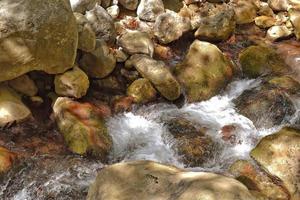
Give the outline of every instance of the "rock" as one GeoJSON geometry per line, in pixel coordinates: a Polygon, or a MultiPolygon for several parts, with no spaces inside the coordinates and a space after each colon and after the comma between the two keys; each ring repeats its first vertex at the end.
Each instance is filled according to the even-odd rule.
{"type": "Polygon", "coordinates": [[[164,13],[164,4],[162,0],[141,0],[137,9],[137,14],[139,18],[143,20],[148,21],[154,22],[159,15],[163,13],[164,13]]]}
{"type": "Polygon", "coordinates": [[[274,26],[276,22],[276,19],[272,17],[268,16],[260,16],[255,18],[255,23],[258,27],[263,28],[268,28],[274,26]]]}
{"type": "Polygon", "coordinates": [[[83,14],[85,14],[85,12],[93,9],[97,3],[100,4],[101,4],[101,0],[70,0],[71,5],[73,12],[77,12],[83,14]]]}
{"type": "Polygon", "coordinates": [[[137,54],[132,56],[131,57],[125,64],[128,68],[128,66],[134,66],[136,69],[141,75],[143,77],[149,80],[160,93],[163,96],[167,99],[171,101],[175,100],[180,97],[181,91],[180,86],[176,79],[166,67],[163,61],[157,61],[151,58],[150,56],[141,54],[137,54]]]}
{"type": "Polygon", "coordinates": [[[284,91],[290,95],[297,94],[299,94],[300,92],[300,83],[290,76],[288,75],[284,75],[286,76],[272,77],[269,81],[268,79],[268,84],[270,84],[273,88],[277,88],[281,90],[282,91],[284,91]]]}
{"type": "Polygon", "coordinates": [[[178,39],[182,36],[182,34],[190,30],[191,27],[190,24],[189,18],[185,17],[183,17],[172,11],[168,10],[164,13],[158,16],[154,25],[154,34],[159,41],[160,42],[164,44],[165,44],[169,43],[178,39]]]}
{"type": "Polygon", "coordinates": [[[115,40],[116,36],[116,31],[114,26],[114,22],[112,18],[102,6],[96,5],[93,9],[87,12],[86,13],[85,15],[87,19],[91,25],[96,35],[97,40],[98,39],[102,39],[107,42],[112,42],[115,40]]]}
{"type": "Polygon", "coordinates": [[[299,169],[300,147],[300,131],[292,128],[284,128],[277,133],[264,137],[259,143],[251,152],[251,157],[271,175],[279,178],[283,182],[284,188],[285,186],[290,194],[290,200],[296,200],[300,199],[300,194],[299,169]]]}
{"type": "Polygon", "coordinates": [[[239,113],[245,116],[251,120],[257,128],[270,128],[277,125],[280,125],[289,121],[296,111],[293,103],[289,97],[292,93],[290,91],[280,87],[280,84],[274,84],[266,82],[261,86],[244,92],[235,100],[236,108],[238,109],[239,113]]]}
{"type": "Polygon", "coordinates": [[[12,168],[13,164],[16,159],[16,154],[3,147],[0,146],[0,175],[7,172],[8,170],[12,168]]]}
{"type": "Polygon", "coordinates": [[[82,57],[79,62],[80,67],[90,76],[94,78],[103,78],[107,76],[115,69],[116,63],[116,59],[113,54],[110,50],[105,41],[101,40],[97,40],[96,43],[96,49],[89,53],[84,53],[82,57]]]}
{"type": "Polygon", "coordinates": [[[68,1],[55,1],[33,0],[29,1],[7,0],[1,0],[0,5],[0,81],[10,80],[15,78],[30,71],[37,70],[44,71],[50,74],[62,73],[73,66],[75,60],[78,36],[77,31],[76,21],[68,1]],[[16,17],[16,12],[19,17],[16,17]]]}
{"type": "Polygon", "coordinates": [[[114,19],[115,19],[119,16],[120,10],[118,6],[116,5],[112,5],[114,6],[111,6],[106,9],[109,15],[114,19]]]}
{"type": "Polygon", "coordinates": [[[114,57],[115,57],[117,62],[123,63],[124,62],[128,59],[129,55],[127,53],[126,54],[122,48],[118,48],[120,49],[115,49],[113,53],[114,53],[114,57]]]}
{"type": "Polygon", "coordinates": [[[76,18],[78,29],[78,49],[80,49],[86,52],[90,52],[94,50],[96,46],[96,37],[94,32],[91,26],[85,16],[79,13],[74,13],[74,15],[76,18]]]}
{"type": "Polygon", "coordinates": [[[94,80],[94,81],[100,89],[102,92],[102,90],[106,90],[111,92],[116,91],[123,91],[121,92],[122,94],[125,89],[125,86],[120,83],[120,82],[116,76],[111,75],[107,77],[102,79],[94,80]]]}
{"type": "Polygon", "coordinates": [[[121,96],[117,97],[117,98],[113,100],[112,104],[114,113],[129,112],[131,110],[132,106],[132,105],[134,102],[134,98],[130,96],[122,96],[120,97],[121,96]]]}
{"type": "Polygon", "coordinates": [[[9,86],[18,92],[19,92],[30,97],[34,96],[38,93],[38,89],[34,82],[29,76],[25,74],[25,75],[20,76],[12,80],[8,81],[9,86]]]}
{"type": "Polygon", "coordinates": [[[154,100],[156,97],[157,92],[156,91],[153,87],[150,81],[146,79],[142,78],[137,80],[136,80],[128,87],[127,91],[127,95],[133,97],[135,103],[139,103],[144,104],[154,100]]]}
{"type": "Polygon", "coordinates": [[[234,10],[236,15],[236,20],[237,24],[247,24],[253,22],[257,14],[256,14],[258,9],[256,4],[254,0],[234,0],[232,1],[234,10]]]}
{"type": "Polygon", "coordinates": [[[80,98],[86,95],[87,91],[89,87],[89,80],[87,75],[77,66],[76,65],[73,69],[68,71],[63,74],[55,76],[54,84],[55,86],[55,91],[58,95],[70,97],[80,98]]]}
{"type": "Polygon", "coordinates": [[[181,156],[181,160],[186,166],[191,167],[198,167],[210,158],[212,157],[214,149],[214,144],[211,138],[205,134],[190,121],[186,119],[182,118],[175,118],[166,122],[166,126],[171,135],[175,138],[176,142],[175,144],[177,152],[181,156]]]}
{"type": "Polygon", "coordinates": [[[288,9],[289,3],[290,0],[268,0],[268,3],[271,8],[275,11],[284,11],[288,9]]]}
{"type": "Polygon", "coordinates": [[[100,171],[94,183],[90,187],[87,200],[100,200],[105,199],[116,200],[139,199],[168,199],[177,200],[200,199],[215,200],[219,199],[226,200],[255,200],[244,185],[234,179],[212,173],[200,172],[190,172],[170,166],[157,163],[150,161],[133,161],[135,162],[120,163],[109,166],[100,171]]]}
{"type": "Polygon", "coordinates": [[[227,8],[222,8],[219,12],[211,16],[203,17],[202,17],[200,22],[198,23],[198,27],[199,27],[195,33],[195,37],[205,40],[212,41],[218,41],[227,40],[233,33],[235,29],[236,22],[235,21],[235,14],[233,10],[233,9],[226,7],[227,8]]]}
{"type": "Polygon", "coordinates": [[[104,120],[102,116],[102,111],[95,106],[88,103],[79,103],[71,100],[71,99],[63,97],[59,97],[55,102],[53,108],[54,113],[55,117],[59,130],[63,136],[67,146],[73,152],[77,154],[84,155],[91,154],[101,159],[105,161],[112,146],[112,142],[111,138],[108,133],[104,120]]]}
{"type": "Polygon", "coordinates": [[[118,0],[119,3],[125,8],[129,10],[136,10],[139,2],[138,0],[118,0]]]}
{"type": "Polygon", "coordinates": [[[267,32],[267,36],[266,34],[267,39],[271,40],[272,41],[276,41],[280,39],[286,38],[292,35],[293,33],[292,31],[288,29],[285,25],[280,25],[282,26],[272,26],[267,32]]]}
{"type": "Polygon", "coordinates": [[[31,116],[31,112],[30,111],[23,103],[20,96],[7,86],[6,86],[2,84],[0,86],[0,127],[2,127],[9,123],[12,123],[16,121],[19,122],[19,121],[23,121],[31,116]]]}
{"type": "Polygon", "coordinates": [[[111,5],[112,1],[111,3],[112,0],[101,0],[101,5],[103,8],[107,8],[111,5]]]}
{"type": "Polygon", "coordinates": [[[236,179],[243,183],[250,191],[254,191],[259,193],[266,197],[266,199],[279,199],[277,200],[289,199],[289,194],[286,193],[286,188],[282,188],[281,184],[274,181],[273,182],[274,177],[271,178],[267,173],[254,166],[253,164],[248,161],[244,160],[239,160],[235,162],[234,162],[230,168],[230,173],[234,175],[236,179]]]}
{"type": "Polygon", "coordinates": [[[270,47],[264,46],[250,46],[242,51],[239,55],[239,61],[242,68],[243,72],[246,76],[251,78],[255,78],[261,75],[269,74],[273,73],[274,74],[282,74],[282,73],[287,71],[287,67],[283,60],[281,58],[276,52],[275,50],[270,47]]]}
{"type": "Polygon", "coordinates": [[[258,15],[259,14],[261,16],[267,16],[271,17],[275,15],[273,11],[269,6],[267,2],[262,2],[262,1],[258,4],[260,4],[259,7],[258,15]]]}
{"type": "Polygon", "coordinates": [[[296,36],[297,39],[300,40],[300,10],[292,9],[291,9],[287,12],[289,12],[289,16],[290,20],[292,23],[294,27],[294,32],[296,36]]]}
{"type": "Polygon", "coordinates": [[[179,64],[176,68],[175,73],[180,83],[181,82],[185,89],[188,101],[191,102],[206,100],[219,93],[226,85],[231,79],[233,75],[233,66],[231,61],[226,57],[223,54],[216,46],[207,42],[203,42],[198,40],[195,40],[190,47],[188,52],[183,62],[179,64]]]}
{"type": "Polygon", "coordinates": [[[125,52],[131,55],[135,54],[139,54],[139,53],[143,54],[147,54],[151,56],[152,57],[153,56],[154,48],[154,44],[153,42],[147,33],[142,32],[138,31],[134,31],[128,30],[125,34],[121,35],[119,39],[118,40],[118,45],[123,48],[125,52]]]}

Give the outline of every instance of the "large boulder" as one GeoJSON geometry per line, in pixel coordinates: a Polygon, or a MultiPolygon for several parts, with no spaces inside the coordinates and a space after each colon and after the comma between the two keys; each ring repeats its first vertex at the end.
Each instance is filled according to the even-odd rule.
{"type": "Polygon", "coordinates": [[[26,119],[31,116],[31,112],[30,111],[23,103],[20,96],[10,88],[8,86],[1,84],[0,87],[0,127],[4,126],[9,123],[22,121],[26,119]]]}
{"type": "Polygon", "coordinates": [[[63,136],[67,146],[73,152],[77,154],[84,155],[90,154],[101,159],[105,161],[112,146],[112,140],[108,133],[103,116],[103,112],[100,109],[93,105],[88,103],[79,103],[71,100],[71,99],[63,97],[58,97],[53,106],[54,113],[57,124],[59,130],[63,136]]]}
{"type": "Polygon", "coordinates": [[[159,41],[160,42],[164,44],[166,44],[174,41],[180,38],[183,34],[191,29],[190,21],[189,18],[180,16],[180,15],[173,11],[167,10],[166,13],[160,14],[157,18],[155,22],[154,29],[154,34],[159,41]]]}
{"type": "Polygon", "coordinates": [[[127,95],[133,97],[135,103],[147,103],[154,100],[156,97],[157,92],[156,91],[149,80],[147,79],[142,78],[136,80],[128,87],[127,91],[127,95]]]}
{"type": "Polygon", "coordinates": [[[154,22],[158,16],[159,15],[163,13],[164,13],[164,4],[162,0],[141,0],[138,7],[137,12],[138,17],[143,20],[148,21],[154,22]]]}
{"type": "Polygon", "coordinates": [[[179,84],[175,78],[167,68],[164,62],[155,60],[150,57],[150,56],[142,54],[138,54],[131,56],[131,57],[128,61],[127,59],[126,66],[128,67],[133,65],[136,69],[144,78],[148,79],[161,94],[163,96],[167,99],[173,101],[171,100],[175,100],[180,96],[181,92],[180,86],[179,84]]]}
{"type": "Polygon", "coordinates": [[[235,29],[236,24],[235,19],[235,14],[233,9],[226,6],[224,7],[219,8],[221,9],[214,9],[216,10],[214,14],[206,17],[201,17],[201,20],[197,23],[198,27],[197,31],[195,33],[195,37],[199,38],[200,39],[211,41],[220,41],[228,39],[233,33],[235,29]]]}
{"type": "Polygon", "coordinates": [[[62,73],[73,66],[75,60],[78,36],[76,21],[70,6],[69,1],[65,0],[59,1],[51,0],[47,1],[41,0],[30,0],[26,1],[12,0],[0,0],[0,81],[10,80],[30,71],[39,70],[52,74],[62,73]]]}
{"type": "Polygon", "coordinates": [[[93,9],[87,12],[86,13],[85,15],[87,19],[91,25],[98,39],[102,39],[108,42],[112,42],[115,40],[116,36],[116,32],[113,19],[107,12],[105,9],[97,4],[93,9]]]}
{"type": "Polygon", "coordinates": [[[88,53],[84,53],[82,57],[79,62],[80,67],[91,77],[96,78],[103,78],[107,76],[115,69],[116,63],[116,59],[111,51],[105,41],[101,40],[97,40],[96,43],[96,48],[92,51],[88,53]]]}
{"type": "Polygon", "coordinates": [[[122,163],[109,166],[100,171],[95,181],[90,187],[87,200],[126,200],[130,199],[135,200],[139,199],[140,200],[148,199],[155,200],[170,199],[175,200],[192,200],[196,199],[207,200],[255,200],[244,185],[234,179],[212,173],[200,172],[190,172],[170,166],[148,161],[134,161],[136,162],[122,163]]]}
{"type": "Polygon", "coordinates": [[[256,46],[251,46],[243,50],[239,55],[239,61],[243,72],[246,76],[251,78],[255,78],[261,75],[272,74],[281,74],[288,71],[287,67],[288,68],[283,59],[277,54],[275,50],[270,47],[266,46],[262,46],[254,45],[256,46]]]}
{"type": "Polygon", "coordinates": [[[219,93],[226,85],[231,79],[233,74],[233,65],[231,61],[222,53],[218,47],[210,43],[197,40],[195,40],[190,47],[188,52],[183,62],[179,64],[176,68],[175,72],[179,81],[182,83],[185,88],[188,101],[191,102],[206,100],[219,93]]]}
{"type": "Polygon", "coordinates": [[[118,40],[118,45],[123,48],[125,52],[131,55],[141,53],[150,55],[151,57],[153,56],[154,48],[154,44],[148,34],[140,31],[134,30],[135,31],[128,30],[127,32],[120,36],[120,37],[118,40]]]}
{"type": "Polygon", "coordinates": [[[283,182],[283,186],[286,188],[290,195],[290,200],[296,200],[300,199],[300,192],[299,169],[300,147],[300,131],[296,129],[290,128],[284,128],[277,133],[264,137],[255,148],[251,152],[251,157],[264,169],[271,175],[278,178],[283,182]]]}
{"type": "Polygon", "coordinates": [[[260,193],[263,196],[267,198],[265,199],[280,200],[289,199],[289,195],[286,191],[286,187],[285,189],[278,181],[275,181],[274,177],[272,177],[258,167],[253,164],[249,161],[245,160],[239,160],[235,162],[234,162],[230,168],[230,170],[229,168],[230,173],[234,175],[236,179],[243,183],[252,192],[260,193]]]}
{"type": "Polygon", "coordinates": [[[80,98],[86,95],[87,91],[89,87],[89,80],[87,75],[77,66],[76,65],[73,69],[66,72],[64,74],[56,75],[54,80],[55,90],[55,91],[58,95],[70,97],[80,98]]]}
{"type": "Polygon", "coordinates": [[[270,128],[276,125],[288,122],[292,118],[296,111],[293,101],[290,98],[290,96],[300,91],[300,87],[298,82],[287,76],[281,77],[275,77],[267,81],[260,86],[257,87],[250,90],[245,91],[234,101],[237,109],[240,113],[248,118],[253,122],[256,127],[261,128],[266,127],[270,128]]]}

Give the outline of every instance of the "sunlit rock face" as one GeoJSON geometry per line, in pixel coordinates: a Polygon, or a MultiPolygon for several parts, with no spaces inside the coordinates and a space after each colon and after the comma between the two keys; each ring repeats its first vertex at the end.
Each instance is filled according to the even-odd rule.
{"type": "Polygon", "coordinates": [[[102,200],[106,199],[115,200],[140,199],[161,199],[184,200],[197,198],[198,199],[202,199],[215,200],[219,199],[226,200],[254,200],[246,187],[236,180],[231,178],[211,173],[199,172],[189,172],[170,166],[148,161],[134,161],[136,162],[123,163],[112,165],[105,168],[99,173],[94,184],[91,185],[88,195],[87,200],[102,200]]]}
{"type": "Polygon", "coordinates": [[[259,163],[270,175],[278,177],[283,183],[284,187],[286,187],[290,195],[290,200],[296,200],[300,199],[300,194],[299,169],[300,147],[300,134],[299,130],[291,128],[284,128],[276,133],[272,135],[267,136],[261,140],[259,144],[253,149],[251,153],[251,157],[259,163]]]}
{"type": "Polygon", "coordinates": [[[25,106],[21,100],[21,98],[17,93],[7,86],[3,85],[0,85],[0,126],[3,126],[9,123],[11,123],[15,121],[22,121],[28,118],[31,114],[30,110],[25,106]]]}
{"type": "Polygon", "coordinates": [[[0,5],[0,81],[9,80],[17,77],[27,72],[34,70],[41,70],[51,74],[61,73],[70,68],[74,63],[76,54],[78,33],[75,18],[71,9],[69,2],[65,0],[61,1],[55,1],[33,0],[28,1],[8,0],[1,0],[0,5]]]}

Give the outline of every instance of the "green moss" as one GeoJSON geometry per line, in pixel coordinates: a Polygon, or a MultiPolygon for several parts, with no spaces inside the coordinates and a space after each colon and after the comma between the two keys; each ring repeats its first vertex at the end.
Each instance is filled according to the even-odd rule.
{"type": "Polygon", "coordinates": [[[287,67],[285,63],[284,62],[275,51],[275,50],[265,46],[250,46],[241,52],[239,56],[239,60],[243,71],[246,76],[251,78],[255,78],[261,75],[274,73],[272,74],[281,74],[287,71],[287,67]]]}

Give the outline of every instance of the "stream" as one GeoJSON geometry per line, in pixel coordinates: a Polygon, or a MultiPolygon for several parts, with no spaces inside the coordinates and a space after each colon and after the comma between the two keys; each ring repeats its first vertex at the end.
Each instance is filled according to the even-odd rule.
{"type": "MultiPolygon", "coordinates": [[[[110,159],[109,164],[119,162],[134,160],[151,160],[174,165],[181,168],[186,168],[191,171],[208,171],[218,173],[225,173],[229,166],[237,159],[247,159],[251,150],[258,142],[260,138],[273,133],[280,129],[285,124],[269,129],[256,129],[251,120],[241,115],[235,110],[233,100],[243,93],[243,91],[256,87],[261,83],[260,79],[252,80],[243,79],[234,81],[230,84],[224,92],[206,101],[190,104],[185,104],[183,107],[179,108],[172,104],[163,103],[137,107],[131,112],[120,114],[111,118],[107,122],[109,132],[113,140],[113,149],[110,155],[110,159]],[[192,168],[187,167],[180,160],[174,144],[175,142],[165,125],[165,121],[178,117],[183,117],[196,124],[200,124],[206,128],[207,132],[218,145],[209,161],[205,162],[203,165],[192,168]],[[234,125],[235,129],[235,135],[237,142],[233,144],[222,139],[221,128],[227,125],[234,125]]],[[[0,186],[0,199],[25,200],[42,199],[85,199],[89,185],[94,179],[97,172],[105,165],[96,160],[92,160],[76,156],[45,156],[36,157],[27,161],[15,170],[10,171],[0,186]]],[[[293,124],[299,116],[300,110],[299,100],[294,102],[298,110],[295,117],[289,123],[293,124]]]]}

